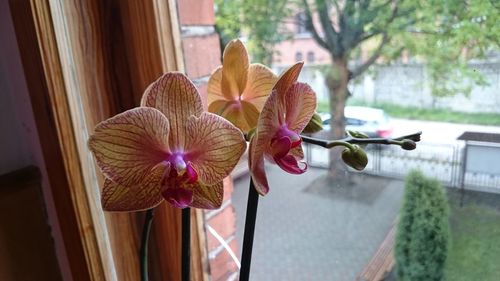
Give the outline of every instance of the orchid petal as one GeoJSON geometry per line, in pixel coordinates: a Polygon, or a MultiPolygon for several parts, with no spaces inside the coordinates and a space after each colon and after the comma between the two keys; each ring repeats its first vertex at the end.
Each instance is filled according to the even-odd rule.
{"type": "Polygon", "coordinates": [[[244,101],[239,102],[235,101],[230,102],[221,100],[217,100],[210,104],[209,108],[209,112],[210,112],[223,117],[238,128],[245,133],[256,127],[259,115],[259,112],[256,107],[252,104],[248,102],[244,101]]]}
{"type": "Polygon", "coordinates": [[[260,64],[251,64],[248,71],[248,78],[247,82],[246,87],[241,97],[242,100],[252,103],[257,109],[259,113],[264,105],[267,98],[271,93],[273,87],[277,80],[276,75],[272,71],[272,70],[265,66],[260,64]]]}
{"type": "Polygon", "coordinates": [[[235,100],[236,99],[227,92],[223,92],[221,87],[222,79],[222,66],[219,66],[211,75],[208,81],[207,90],[208,104],[211,105],[214,101],[218,100],[222,100],[229,101],[235,100]]]}
{"type": "Polygon", "coordinates": [[[185,140],[186,130],[185,125],[189,117],[193,115],[198,116],[203,112],[203,108],[200,96],[195,86],[184,74],[180,73],[171,72],[163,75],[146,89],[141,101],[141,106],[153,107],[161,111],[167,118],[170,122],[170,128],[171,132],[169,140],[170,146],[172,150],[184,149],[185,145],[185,140]]]}
{"type": "Polygon", "coordinates": [[[169,132],[169,122],[161,112],[153,108],[140,107],[129,110],[115,116],[100,123],[96,126],[94,134],[90,138],[88,144],[96,159],[98,165],[107,178],[118,184],[126,186],[133,186],[141,183],[155,166],[164,160],[164,156],[169,152],[168,138],[169,132]]]}
{"type": "Polygon", "coordinates": [[[274,159],[277,165],[285,171],[292,174],[301,174],[307,171],[307,165],[304,161],[300,163],[305,164],[304,168],[299,167],[297,159],[291,155],[286,155],[285,157],[279,158],[274,157],[274,159]]]}
{"type": "Polygon", "coordinates": [[[284,112],[285,108],[279,101],[278,93],[274,90],[268,98],[259,116],[257,126],[257,130],[261,136],[267,136],[269,139],[273,137],[275,132],[281,127],[284,122],[284,112]]]}
{"type": "Polygon", "coordinates": [[[265,196],[269,191],[269,185],[268,183],[264,165],[264,152],[262,148],[257,146],[257,141],[258,143],[256,136],[250,141],[249,150],[249,165],[252,178],[255,188],[260,195],[265,196]]]}
{"type": "Polygon", "coordinates": [[[245,117],[245,114],[242,108],[242,104],[241,103],[235,104],[236,103],[231,103],[230,105],[225,108],[225,110],[221,116],[228,120],[231,123],[238,128],[243,132],[247,132],[251,129],[245,117]]]}
{"type": "Polygon", "coordinates": [[[303,65],[303,62],[299,62],[292,66],[288,69],[280,76],[273,89],[275,89],[280,97],[280,100],[284,96],[290,87],[296,82],[298,78],[303,65]]]}
{"type": "Polygon", "coordinates": [[[109,211],[137,211],[149,209],[154,207],[161,203],[163,200],[161,193],[161,185],[164,175],[168,174],[169,168],[168,161],[155,166],[143,183],[131,187],[115,183],[109,179],[105,179],[101,202],[104,210],[109,211]]]}
{"type": "Polygon", "coordinates": [[[224,115],[224,113],[233,102],[224,100],[215,100],[211,102],[209,102],[208,111],[217,115],[222,116],[224,115]]]}
{"type": "Polygon", "coordinates": [[[199,182],[194,185],[190,185],[193,191],[193,201],[190,206],[195,208],[210,209],[217,209],[221,207],[223,199],[224,190],[222,181],[221,181],[213,185],[205,185],[199,182]]]}
{"type": "Polygon", "coordinates": [[[197,173],[200,181],[207,185],[215,184],[227,176],[235,166],[244,152],[246,147],[246,142],[241,132],[225,119],[212,113],[203,113],[199,118],[193,117],[189,119],[186,126],[188,131],[188,145],[186,149],[186,153],[189,161],[197,173]]]}
{"type": "Polygon", "coordinates": [[[286,109],[286,122],[289,129],[298,133],[302,132],[302,131],[311,119],[315,112],[317,104],[316,97],[314,92],[309,85],[304,83],[300,83],[296,82],[290,87],[286,93],[284,101],[286,109]]]}
{"type": "Polygon", "coordinates": [[[244,101],[241,101],[241,109],[243,113],[243,115],[247,125],[247,127],[237,127],[241,129],[242,131],[246,133],[257,126],[258,120],[260,113],[260,112],[253,103],[248,102],[244,101]]]}
{"type": "Polygon", "coordinates": [[[226,95],[232,97],[233,101],[239,99],[245,88],[247,81],[249,61],[247,50],[240,40],[233,40],[225,48],[223,56],[223,66],[221,84],[221,91],[226,95]]]}
{"type": "Polygon", "coordinates": [[[280,128],[280,122],[279,117],[282,113],[283,109],[278,102],[278,93],[274,90],[266,102],[263,108],[258,121],[256,134],[252,139],[250,143],[249,156],[249,165],[255,187],[259,194],[264,195],[268,193],[269,187],[264,167],[264,155],[270,144],[271,140],[280,128]]]}

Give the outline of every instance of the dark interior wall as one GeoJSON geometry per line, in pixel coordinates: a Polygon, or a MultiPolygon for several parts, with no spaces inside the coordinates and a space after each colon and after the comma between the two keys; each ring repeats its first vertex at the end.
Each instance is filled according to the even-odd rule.
{"type": "Polygon", "coordinates": [[[61,236],[46,172],[37,130],[25,79],[12,20],[8,0],[0,0],[0,156],[0,175],[20,169],[30,165],[38,167],[40,174],[40,187],[42,191],[43,200],[48,218],[51,234],[54,239],[58,262],[65,280],[72,280],[68,270],[65,251],[62,245],[61,236]]]}

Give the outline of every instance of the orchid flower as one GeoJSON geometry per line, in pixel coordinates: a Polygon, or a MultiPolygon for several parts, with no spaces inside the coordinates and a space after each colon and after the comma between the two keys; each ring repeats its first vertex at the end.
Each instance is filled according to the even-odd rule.
{"type": "Polygon", "coordinates": [[[246,143],[240,130],[224,119],[214,114],[203,112],[200,96],[196,88],[186,76],[180,73],[167,73],[149,86],[143,96],[140,107],[126,111],[98,124],[89,140],[89,148],[93,153],[99,166],[106,178],[102,192],[102,204],[104,209],[110,211],[135,211],[153,208],[165,200],[177,208],[193,207],[208,209],[219,208],[222,202],[223,192],[222,180],[230,173],[245,150],[246,143]]]}
{"type": "Polygon", "coordinates": [[[251,130],[256,126],[259,115],[266,100],[270,93],[273,86],[277,79],[271,70],[265,66],[260,64],[250,64],[248,54],[246,49],[240,40],[232,40],[226,47],[223,56],[223,65],[214,71],[208,82],[208,97],[209,111],[225,118],[245,133],[251,130]]]}
{"type": "Polygon", "coordinates": [[[304,63],[297,63],[286,71],[279,79],[275,86],[273,87],[272,92],[265,104],[258,120],[256,133],[250,142],[249,161],[249,165],[253,181],[256,189],[261,195],[265,195],[269,191],[269,187],[264,167],[264,158],[277,165],[288,173],[295,174],[301,174],[305,172],[307,168],[307,164],[303,162],[299,163],[304,157],[303,151],[301,147],[301,139],[300,134],[311,119],[316,109],[316,96],[313,90],[307,84],[296,82],[302,67],[304,63]]]}

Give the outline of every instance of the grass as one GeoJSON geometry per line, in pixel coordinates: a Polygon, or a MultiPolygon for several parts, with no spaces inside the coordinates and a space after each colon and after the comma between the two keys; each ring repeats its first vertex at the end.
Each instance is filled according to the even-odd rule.
{"type": "MultiPolygon", "coordinates": [[[[500,114],[490,113],[470,113],[454,111],[446,109],[419,108],[402,106],[386,103],[369,104],[353,100],[349,100],[348,105],[370,106],[383,109],[389,115],[395,118],[409,119],[414,120],[420,120],[435,121],[455,123],[500,126],[500,114]]],[[[318,112],[329,112],[328,102],[319,101],[318,106],[318,112]]]]}
{"type": "Polygon", "coordinates": [[[457,202],[451,202],[451,245],[446,268],[446,279],[456,281],[482,280],[483,281],[499,281],[500,271],[500,211],[489,206],[474,204],[466,205],[461,208],[457,202]]]}
{"type": "Polygon", "coordinates": [[[329,106],[328,102],[322,101],[318,101],[317,110],[317,112],[324,113],[328,113],[329,111],[329,106]]]}

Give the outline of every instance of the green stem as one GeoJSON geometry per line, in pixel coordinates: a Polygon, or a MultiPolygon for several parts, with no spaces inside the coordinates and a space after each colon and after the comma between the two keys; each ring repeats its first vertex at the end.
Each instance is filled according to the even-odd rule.
{"type": "Polygon", "coordinates": [[[336,146],[345,146],[350,148],[350,144],[374,144],[397,145],[401,145],[403,140],[411,140],[416,142],[420,141],[421,132],[416,133],[396,138],[358,138],[350,136],[339,140],[328,140],[320,139],[302,135],[303,142],[312,144],[320,146],[326,148],[332,148],[336,146]]]}
{"type": "Polygon", "coordinates": [[[154,216],[154,209],[148,209],[146,212],[144,224],[142,234],[140,252],[140,258],[141,280],[143,281],[148,281],[148,244],[150,233],[151,228],[154,216]]]}

